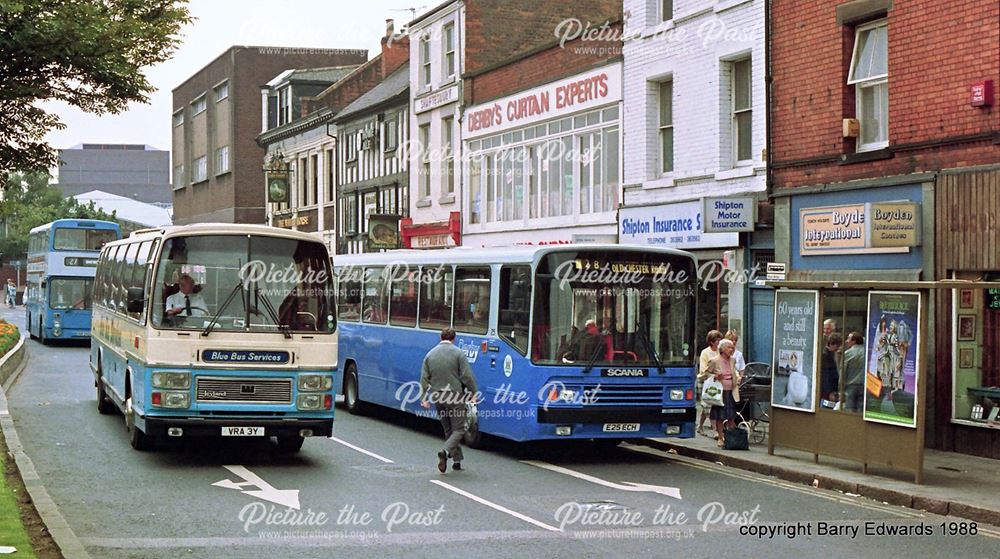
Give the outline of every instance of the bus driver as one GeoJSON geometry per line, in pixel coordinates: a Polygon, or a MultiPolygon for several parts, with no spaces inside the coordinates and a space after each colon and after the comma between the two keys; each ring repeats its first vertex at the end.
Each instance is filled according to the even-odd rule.
{"type": "Polygon", "coordinates": [[[166,316],[173,317],[180,315],[183,317],[203,317],[207,315],[207,304],[201,294],[193,292],[194,288],[194,280],[189,274],[182,274],[179,279],[179,283],[180,291],[169,296],[166,302],[166,316]]]}

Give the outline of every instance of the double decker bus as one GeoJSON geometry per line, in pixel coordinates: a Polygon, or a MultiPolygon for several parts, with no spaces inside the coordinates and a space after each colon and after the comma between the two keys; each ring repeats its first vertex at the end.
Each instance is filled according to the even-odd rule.
{"type": "Polygon", "coordinates": [[[98,257],[103,245],[120,238],[120,226],[116,223],[97,220],[61,219],[33,228],[29,233],[26,292],[25,296],[26,322],[30,337],[45,343],[54,339],[62,340],[88,338],[91,331],[92,286],[98,257]]]}
{"type": "Polygon", "coordinates": [[[95,376],[99,413],[123,412],[132,448],[149,450],[160,437],[276,437],[279,451],[298,452],[307,436],[331,436],[333,424],[333,374],[338,356],[332,269],[326,247],[315,235],[261,226],[224,224],[204,224],[137,231],[127,238],[107,245],[101,253],[97,268],[90,366],[95,376]]]}
{"type": "Polygon", "coordinates": [[[336,257],[340,347],[336,385],[344,392],[346,409],[357,414],[369,403],[423,415],[429,413],[420,407],[419,380],[423,356],[439,342],[440,331],[448,326],[457,332],[456,345],[464,352],[478,382],[479,394],[470,407],[466,444],[477,445],[484,433],[518,441],[580,438],[615,443],[628,438],[654,436],[694,436],[696,261],[691,254],[677,250],[613,245],[566,245],[493,249],[458,248],[441,251],[408,250],[336,257]]]}

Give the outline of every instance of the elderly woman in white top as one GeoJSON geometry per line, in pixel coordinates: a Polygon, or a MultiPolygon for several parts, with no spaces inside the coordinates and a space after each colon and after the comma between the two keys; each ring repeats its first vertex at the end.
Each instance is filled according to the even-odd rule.
{"type": "Polygon", "coordinates": [[[720,448],[724,446],[724,429],[728,426],[734,426],[735,406],[740,399],[739,392],[739,384],[742,376],[737,369],[733,355],[736,349],[732,340],[724,339],[719,342],[719,356],[710,361],[707,372],[723,385],[723,406],[713,406],[710,412],[710,418],[718,436],[717,444],[720,448]]]}

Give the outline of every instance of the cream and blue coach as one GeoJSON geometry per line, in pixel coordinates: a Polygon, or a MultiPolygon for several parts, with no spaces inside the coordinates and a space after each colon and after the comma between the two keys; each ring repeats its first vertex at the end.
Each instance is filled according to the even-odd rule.
{"type": "Polygon", "coordinates": [[[334,390],[332,380],[337,361],[337,339],[332,272],[327,248],[314,235],[262,226],[222,224],[202,224],[137,231],[125,239],[107,244],[100,253],[95,281],[90,365],[96,380],[98,411],[109,414],[117,408],[124,414],[132,447],[141,450],[151,448],[156,438],[204,436],[229,437],[276,437],[279,451],[299,451],[305,437],[332,435],[334,390]]]}

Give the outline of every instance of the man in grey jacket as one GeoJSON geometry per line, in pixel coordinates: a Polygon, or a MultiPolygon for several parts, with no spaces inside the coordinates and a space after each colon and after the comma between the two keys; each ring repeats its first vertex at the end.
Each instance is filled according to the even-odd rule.
{"type": "Polygon", "coordinates": [[[863,402],[865,387],[865,354],[864,337],[856,331],[852,331],[847,338],[843,361],[843,365],[845,381],[845,409],[852,411],[861,411],[863,407],[863,402]]]}
{"type": "Polygon", "coordinates": [[[465,354],[453,344],[456,334],[452,328],[445,328],[440,334],[441,342],[427,354],[423,362],[420,381],[423,398],[421,406],[428,409],[433,401],[444,430],[445,440],[444,450],[438,452],[438,469],[442,474],[447,470],[447,458],[453,459],[453,470],[461,470],[463,455],[460,444],[466,432],[467,403],[474,400],[478,392],[476,381],[465,354]]]}

